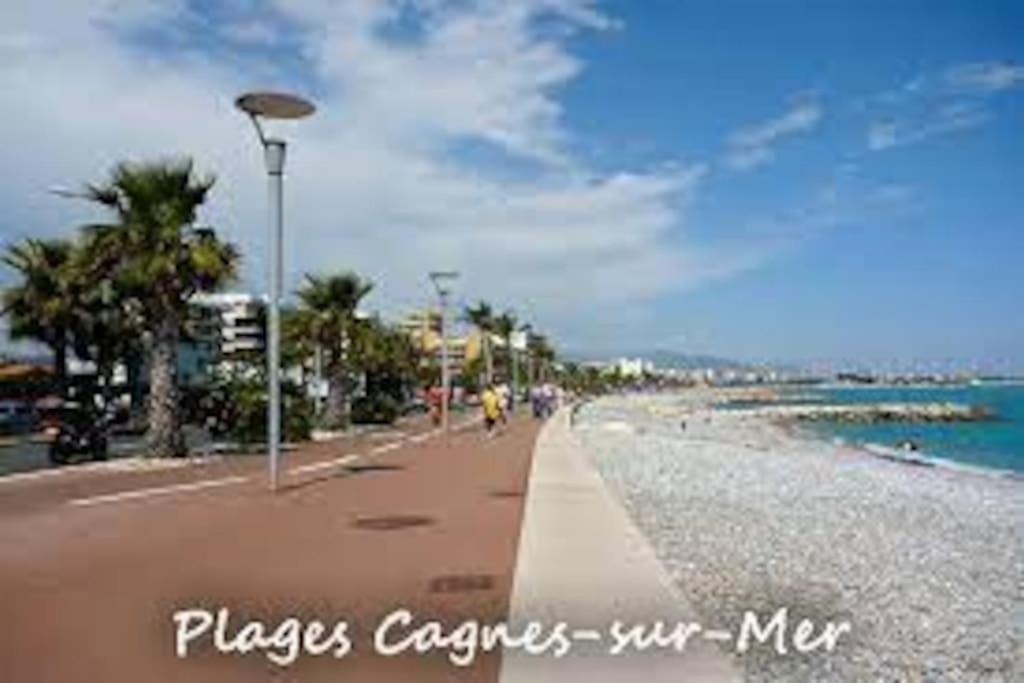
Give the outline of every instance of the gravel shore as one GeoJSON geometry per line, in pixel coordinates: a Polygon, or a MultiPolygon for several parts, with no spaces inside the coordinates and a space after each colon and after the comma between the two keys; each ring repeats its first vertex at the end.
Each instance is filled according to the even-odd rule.
{"type": "Polygon", "coordinates": [[[792,618],[809,617],[816,622],[849,620],[853,628],[834,652],[779,656],[763,646],[742,657],[749,681],[1023,681],[1024,673],[1024,481],[889,462],[854,449],[797,436],[762,419],[708,408],[710,393],[695,391],[678,395],[607,397],[579,409],[575,429],[593,462],[646,535],[683,594],[694,604],[706,626],[735,631],[747,609],[768,615],[787,606],[792,618]]]}

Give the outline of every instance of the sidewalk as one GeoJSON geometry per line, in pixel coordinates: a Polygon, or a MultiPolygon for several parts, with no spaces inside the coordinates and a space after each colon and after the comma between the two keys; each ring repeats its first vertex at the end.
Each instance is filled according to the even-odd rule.
{"type": "Polygon", "coordinates": [[[577,634],[571,653],[560,659],[525,655],[520,651],[506,652],[502,662],[500,683],[592,683],[646,681],[713,683],[742,680],[732,663],[713,643],[694,636],[681,653],[652,650],[609,656],[608,628],[616,619],[631,624],[694,622],[698,617],[677,591],[649,545],[589,463],[571,431],[569,411],[563,410],[550,420],[539,436],[534,456],[519,548],[509,619],[515,630],[520,631],[531,621],[552,625],[564,620],[577,634]]]}
{"type": "Polygon", "coordinates": [[[0,621],[0,669],[5,680],[38,682],[95,681],[386,681],[497,680],[498,654],[480,655],[472,668],[454,669],[441,652],[386,659],[367,652],[378,617],[402,606],[426,619],[502,621],[507,614],[526,480],[537,426],[522,418],[501,438],[486,440],[477,426],[445,438],[425,432],[383,440],[316,444],[286,455],[286,488],[275,496],[266,491],[262,459],[232,461],[213,466],[163,472],[70,474],[0,484],[0,621]],[[243,657],[219,654],[209,648],[185,660],[174,658],[173,611],[184,608],[229,606],[234,617],[258,618],[272,624],[289,615],[353,623],[356,651],[343,659],[307,657],[282,670],[256,652],[243,657]]]}

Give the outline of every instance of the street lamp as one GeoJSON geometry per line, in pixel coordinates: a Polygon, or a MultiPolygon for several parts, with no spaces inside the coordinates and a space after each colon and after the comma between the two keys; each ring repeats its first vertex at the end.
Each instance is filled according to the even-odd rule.
{"type": "Polygon", "coordinates": [[[520,331],[525,335],[525,349],[527,357],[527,378],[528,388],[531,390],[535,382],[534,375],[534,365],[532,351],[530,343],[530,339],[533,329],[531,324],[525,324],[520,327],[520,331]]]}
{"type": "MultiPolygon", "coordinates": [[[[513,407],[519,402],[521,393],[520,380],[520,356],[518,347],[521,339],[523,343],[524,351],[528,350],[528,335],[531,328],[530,324],[523,324],[516,331],[514,341],[511,345],[510,352],[512,363],[512,385],[513,407]]],[[[531,384],[528,377],[528,385],[531,384]]]]}
{"type": "Polygon", "coordinates": [[[440,324],[441,328],[442,374],[442,429],[446,434],[449,430],[449,404],[451,389],[450,369],[447,336],[448,329],[447,318],[448,297],[451,291],[446,284],[458,278],[459,274],[453,271],[434,271],[429,274],[430,279],[438,295],[441,312],[440,324]]]}
{"type": "Polygon", "coordinates": [[[268,288],[267,351],[269,395],[268,402],[268,452],[270,489],[277,490],[281,432],[280,347],[280,306],[282,274],[283,212],[283,172],[287,145],[282,139],[266,137],[259,119],[295,119],[309,116],[316,109],[311,103],[294,95],[271,92],[256,92],[242,95],[235,100],[236,107],[248,115],[254,126],[263,149],[268,177],[268,224],[270,251],[268,270],[268,288]]]}

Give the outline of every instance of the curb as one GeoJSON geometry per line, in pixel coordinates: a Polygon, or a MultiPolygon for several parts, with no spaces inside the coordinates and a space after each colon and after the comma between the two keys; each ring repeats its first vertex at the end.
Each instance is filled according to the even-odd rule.
{"type": "Polygon", "coordinates": [[[532,464],[509,611],[510,632],[522,634],[532,621],[542,625],[546,634],[559,622],[566,622],[573,644],[566,656],[530,655],[519,649],[505,649],[499,681],[503,683],[537,682],[694,681],[713,683],[743,680],[732,660],[712,643],[694,636],[682,651],[652,648],[642,652],[630,648],[615,657],[609,651],[613,641],[608,629],[617,619],[627,626],[699,622],[696,613],[677,590],[649,544],[588,461],[570,427],[571,409],[562,409],[547,422],[538,438],[532,464]]]}

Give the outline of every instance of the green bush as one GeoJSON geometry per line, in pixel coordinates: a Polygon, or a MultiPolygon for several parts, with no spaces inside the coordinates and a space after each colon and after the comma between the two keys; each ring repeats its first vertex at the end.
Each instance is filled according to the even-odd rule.
{"type": "Polygon", "coordinates": [[[313,409],[310,401],[298,392],[294,392],[300,395],[285,396],[283,422],[284,439],[290,442],[304,441],[310,438],[314,421],[313,409]]]}
{"type": "Polygon", "coordinates": [[[400,414],[401,407],[399,401],[387,394],[380,393],[357,398],[352,404],[352,422],[358,424],[391,424],[395,422],[400,414]]]}
{"type": "MultiPolygon", "coordinates": [[[[265,443],[267,435],[267,403],[266,386],[262,378],[232,377],[215,382],[204,397],[202,410],[213,432],[245,445],[265,443]]],[[[313,422],[311,405],[298,385],[286,382],[282,386],[282,430],[284,440],[293,442],[305,440],[310,437],[313,422]]]]}

